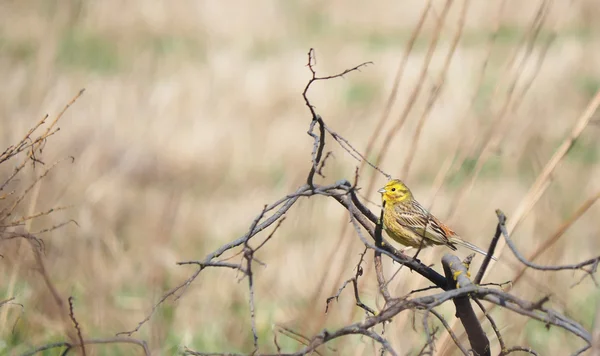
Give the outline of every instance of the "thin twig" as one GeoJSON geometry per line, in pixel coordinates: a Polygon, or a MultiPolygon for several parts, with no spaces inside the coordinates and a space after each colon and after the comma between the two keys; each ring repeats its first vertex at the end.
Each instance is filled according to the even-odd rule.
{"type": "Polygon", "coordinates": [[[75,317],[74,312],[74,308],[73,303],[74,299],[71,295],[68,299],[69,309],[69,315],[73,323],[75,330],[76,328],[77,335],[82,352],[83,356],[87,356],[86,352],[85,345],[82,335],[81,328],[78,322],[75,317]]]}
{"type": "Polygon", "coordinates": [[[549,271],[570,270],[581,270],[585,272],[593,278],[593,273],[595,273],[600,260],[600,256],[578,263],[567,265],[549,266],[541,265],[528,261],[518,250],[510,237],[505,224],[506,218],[503,212],[498,209],[496,212],[499,222],[499,226],[505,239],[506,243],[520,262],[533,269],[549,271]],[[591,266],[591,269],[585,269],[586,266],[591,266]]]}
{"type": "MultiPolygon", "coordinates": [[[[253,336],[254,353],[258,351],[258,335],[256,327],[255,309],[254,294],[254,288],[252,267],[252,263],[254,259],[254,254],[255,250],[248,244],[247,240],[244,245],[244,257],[246,260],[246,275],[248,278],[249,300],[249,307],[251,323],[251,328],[253,336]]],[[[251,228],[251,233],[256,225],[254,224],[251,228]]]]}
{"type": "MultiPolygon", "coordinates": [[[[564,222],[558,228],[548,239],[541,244],[537,248],[532,254],[528,256],[527,260],[533,262],[541,255],[560,240],[568,229],[585,214],[588,210],[596,201],[600,199],[600,191],[596,194],[588,199],[564,222]]],[[[518,283],[520,279],[524,276],[527,266],[523,266],[516,274],[513,280],[513,284],[518,283]]]]}
{"type": "Polygon", "coordinates": [[[506,345],[501,334],[499,329],[495,321],[488,312],[484,305],[477,299],[473,299],[473,301],[477,304],[484,314],[490,323],[496,335],[500,345],[502,351],[506,349],[506,345]]]}
{"type": "Polygon", "coordinates": [[[521,352],[525,352],[535,356],[539,356],[537,355],[539,354],[532,349],[527,347],[519,346],[514,346],[507,349],[502,349],[500,356],[502,356],[510,354],[514,352],[520,351],[521,352]]]}
{"type": "MultiPolygon", "coordinates": [[[[387,287],[387,283],[384,276],[381,255],[380,251],[374,251],[374,260],[375,270],[380,292],[384,298],[386,303],[390,302],[391,296],[387,287]]],[[[382,206],[379,220],[377,222],[375,228],[375,243],[377,247],[381,248],[383,245],[382,231],[383,229],[383,219],[384,211],[382,206]]]]}
{"type": "Polygon", "coordinates": [[[327,298],[326,302],[326,306],[325,313],[329,312],[328,311],[329,305],[332,300],[338,301],[339,297],[341,293],[348,283],[353,283],[354,296],[356,305],[372,315],[376,315],[375,311],[363,303],[360,298],[358,288],[358,278],[363,275],[363,269],[361,265],[364,260],[364,257],[369,248],[365,248],[365,249],[360,255],[359,261],[356,266],[356,272],[354,276],[346,281],[344,283],[338,290],[338,291],[334,296],[327,298]]]}
{"type": "Polygon", "coordinates": [[[501,222],[498,222],[496,230],[489,247],[487,253],[475,278],[473,282],[476,284],[480,284],[494,253],[498,242],[501,235],[501,222]]]}
{"type": "Polygon", "coordinates": [[[431,309],[427,311],[435,316],[436,316],[445,328],[452,339],[463,354],[464,355],[468,356],[469,354],[468,350],[461,344],[456,335],[452,330],[447,322],[443,316],[434,309],[431,309]]]}
{"type": "Polygon", "coordinates": [[[57,342],[41,346],[31,351],[22,354],[21,356],[32,356],[43,351],[52,349],[57,348],[65,347],[68,349],[63,352],[65,356],[72,348],[85,345],[106,344],[134,344],[139,346],[143,349],[144,355],[149,356],[151,355],[150,351],[145,341],[137,339],[126,337],[112,337],[114,338],[98,339],[91,339],[83,340],[83,344],[66,342],[57,342]]]}

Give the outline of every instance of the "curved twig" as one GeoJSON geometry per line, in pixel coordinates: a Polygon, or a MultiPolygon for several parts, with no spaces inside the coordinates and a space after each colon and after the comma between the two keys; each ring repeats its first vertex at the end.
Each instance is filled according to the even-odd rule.
{"type": "Polygon", "coordinates": [[[22,354],[21,356],[32,356],[38,353],[43,351],[52,349],[65,347],[67,349],[63,351],[62,355],[68,354],[73,348],[85,345],[112,344],[132,344],[140,346],[143,350],[145,356],[150,356],[150,351],[145,341],[127,337],[112,337],[114,338],[98,339],[91,339],[83,340],[83,343],[58,342],[45,345],[39,347],[35,349],[28,352],[22,354]]]}

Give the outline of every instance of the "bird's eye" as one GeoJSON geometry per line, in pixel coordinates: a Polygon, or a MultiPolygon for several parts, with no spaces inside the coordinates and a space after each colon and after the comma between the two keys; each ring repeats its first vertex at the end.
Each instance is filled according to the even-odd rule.
{"type": "Polygon", "coordinates": [[[391,190],[392,192],[396,191],[396,188],[392,188],[391,190]]]}

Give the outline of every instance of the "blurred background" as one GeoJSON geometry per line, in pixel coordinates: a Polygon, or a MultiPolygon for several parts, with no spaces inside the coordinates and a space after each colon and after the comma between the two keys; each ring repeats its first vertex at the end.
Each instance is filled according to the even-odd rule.
{"type": "MultiPolygon", "coordinates": [[[[314,47],[318,75],[331,75],[370,60],[374,63],[338,79],[317,82],[307,94],[328,125],[387,173],[406,181],[419,201],[468,240],[486,248],[496,228],[495,208],[501,208],[510,218],[600,86],[600,4],[596,0],[560,1],[451,1],[388,1],[166,1],[4,0],[0,2],[0,148],[17,143],[47,112],[52,119],[84,87],[85,93],[59,121],[60,131],[50,138],[37,158],[46,164],[30,166],[4,190],[21,192],[54,161],[73,155],[75,162],[62,161],[22,199],[11,220],[60,207],[67,208],[27,221],[25,227],[34,233],[72,219],[78,222],[44,234],[46,270],[62,297],[74,296],[74,310],[85,338],[102,338],[135,328],[165,292],[187,279],[196,268],[176,265],[177,261],[196,260],[245,233],[262,206],[293,191],[304,182],[311,163],[312,139],[306,134],[311,118],[301,94],[309,78],[307,52],[314,47]]],[[[325,302],[353,272],[363,247],[343,208],[331,199],[318,197],[298,201],[273,239],[256,255],[266,266],[255,265],[256,319],[261,352],[275,352],[274,335],[284,351],[295,351],[303,346],[287,329],[307,337],[363,319],[364,313],[355,306],[350,287],[325,311],[325,302]]],[[[199,351],[252,352],[247,281],[233,270],[204,270],[179,300],[169,299],[135,335],[148,342],[154,354],[174,355],[185,346],[199,351]]],[[[27,244],[11,239],[1,244],[0,299],[16,298],[0,308],[0,354],[18,354],[41,344],[64,340],[72,325],[61,316],[27,244]]],[[[597,114],[551,176],[551,184],[514,232],[514,241],[527,257],[536,252],[587,201],[600,191],[600,131],[597,114]]],[[[554,307],[591,330],[600,292],[589,278],[574,286],[583,273],[526,271],[511,292],[534,301],[549,293],[554,307]]],[[[529,345],[541,354],[568,354],[584,345],[572,335],[496,308],[492,313],[509,345],[529,345]]],[[[600,207],[595,204],[535,260],[543,264],[573,263],[599,255],[600,207]]],[[[421,313],[404,312],[385,328],[385,335],[400,354],[418,354],[425,342],[421,313]]],[[[326,151],[333,150],[319,182],[353,179],[358,162],[330,139],[326,151]]],[[[375,355],[379,348],[366,338],[355,336],[339,339],[319,351],[324,355],[375,355]]],[[[373,271],[372,254],[367,255],[360,287],[362,301],[375,309],[383,306],[373,271]]],[[[387,179],[364,165],[360,178],[361,194],[373,211],[379,210],[377,190],[387,179]]],[[[522,268],[507,249],[485,278],[489,282],[512,281],[522,268]]],[[[418,275],[402,268],[389,285],[395,297],[429,284],[418,275]]],[[[88,355],[141,355],[133,345],[88,346],[88,355]]],[[[441,271],[440,260],[445,248],[424,250],[419,259],[441,271]]],[[[438,331],[438,354],[456,354],[443,328],[438,331]]],[[[13,159],[0,166],[4,181],[22,159],[13,159]]],[[[449,321],[455,320],[452,303],[438,308],[449,321]]],[[[484,322],[495,353],[500,349],[488,323],[484,322]]],[[[388,278],[399,268],[385,261],[388,278]]]]}

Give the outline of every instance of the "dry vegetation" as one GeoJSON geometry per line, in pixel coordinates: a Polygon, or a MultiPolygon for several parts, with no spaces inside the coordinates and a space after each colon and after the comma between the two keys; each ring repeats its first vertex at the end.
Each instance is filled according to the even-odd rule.
{"type": "MultiPolygon", "coordinates": [[[[566,154],[553,166],[552,157],[566,141],[600,86],[600,4],[595,0],[559,1],[453,1],[445,14],[446,1],[432,1],[417,39],[412,39],[428,1],[176,1],[23,1],[0,2],[0,113],[2,120],[1,149],[17,144],[46,113],[51,114],[26,144],[34,144],[0,166],[1,183],[27,162],[0,194],[0,210],[17,203],[11,215],[1,215],[7,230],[42,231],[43,253],[38,255],[28,239],[4,239],[0,246],[0,300],[14,299],[0,306],[0,355],[18,355],[44,344],[76,338],[67,298],[73,296],[73,310],[84,338],[106,338],[137,327],[165,292],[191,276],[194,267],[176,265],[177,261],[196,260],[244,233],[262,207],[305,183],[314,141],[306,134],[311,117],[300,94],[311,76],[306,66],[306,51],[315,47],[319,74],[336,73],[368,60],[375,63],[338,79],[316,82],[308,95],[329,126],[385,171],[405,179],[419,199],[470,241],[486,247],[496,227],[496,207],[506,212],[515,243],[527,257],[543,264],[573,263],[599,255],[600,175],[599,115],[593,116],[566,154]],[[87,90],[52,127],[53,121],[82,87],[87,90]],[[46,140],[34,140],[55,127],[61,129],[46,140]]],[[[301,348],[298,334],[309,336],[364,318],[349,289],[325,312],[325,302],[350,277],[364,247],[339,203],[317,197],[298,201],[274,237],[254,256],[267,265],[254,267],[256,325],[261,351],[275,351],[274,334],[283,351],[301,348]]],[[[234,270],[207,270],[176,300],[168,299],[133,336],[146,341],[152,354],[175,354],[184,347],[205,351],[252,352],[253,341],[248,308],[248,290],[234,270]]],[[[598,287],[581,273],[524,270],[507,248],[485,278],[498,282],[512,280],[512,292],[532,301],[549,294],[554,307],[592,331],[600,298],[598,287]]],[[[509,343],[531,346],[541,354],[569,354],[582,347],[581,342],[561,330],[495,308],[491,312],[509,343]]],[[[417,354],[426,342],[419,312],[399,314],[386,328],[386,336],[399,354],[417,354]]],[[[333,152],[318,181],[331,183],[343,178],[352,179],[358,162],[337,146],[329,145],[333,152]]],[[[348,337],[319,350],[322,355],[376,355],[379,347],[366,338],[348,337]]],[[[376,212],[379,198],[374,189],[387,179],[363,163],[359,182],[361,198],[376,212]]],[[[370,254],[359,285],[362,301],[375,309],[383,307],[370,254]]],[[[429,284],[417,275],[403,268],[388,286],[397,297],[429,284]]],[[[138,345],[90,345],[87,355],[141,355],[138,345]]],[[[442,330],[438,331],[437,354],[451,355],[458,351],[442,330]]],[[[442,247],[423,251],[418,258],[439,270],[442,247]]],[[[454,306],[450,302],[437,310],[452,322],[454,306]]],[[[384,271],[389,278],[399,267],[385,260],[384,271]]],[[[498,353],[498,342],[491,337],[492,349],[498,353]]]]}

